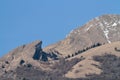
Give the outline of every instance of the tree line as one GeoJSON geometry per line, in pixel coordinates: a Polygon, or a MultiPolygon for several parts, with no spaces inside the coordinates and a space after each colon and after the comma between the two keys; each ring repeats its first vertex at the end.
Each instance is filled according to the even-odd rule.
{"type": "Polygon", "coordinates": [[[73,57],[84,52],[88,50],[102,45],[101,43],[97,43],[92,45],[89,47],[84,48],[86,49],[79,50],[71,55],[66,56],[65,59],[72,57],[73,57]]]}

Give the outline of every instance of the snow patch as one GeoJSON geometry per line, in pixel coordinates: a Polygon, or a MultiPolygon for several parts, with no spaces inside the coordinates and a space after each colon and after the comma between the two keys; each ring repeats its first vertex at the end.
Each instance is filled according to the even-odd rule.
{"type": "Polygon", "coordinates": [[[104,20],[104,23],[102,23],[100,22],[99,24],[101,28],[102,29],[104,34],[106,38],[108,43],[112,43],[111,42],[109,39],[109,35],[108,37],[109,32],[108,28],[112,27],[107,25],[109,24],[107,24],[104,20]],[[106,27],[104,27],[104,25],[105,23],[106,27]]]}
{"type": "Polygon", "coordinates": [[[84,30],[87,31],[92,27],[94,26],[92,25],[91,25],[86,29],[84,30]]]}
{"type": "Polygon", "coordinates": [[[102,22],[106,25],[109,25],[106,21],[102,22]]]}
{"type": "Polygon", "coordinates": [[[102,30],[104,29],[104,26],[100,21],[99,24],[102,30]]]}
{"type": "Polygon", "coordinates": [[[112,26],[117,26],[117,23],[113,23],[112,26]]]}
{"type": "Polygon", "coordinates": [[[103,31],[106,38],[109,44],[110,43],[112,42],[109,40],[108,33],[109,35],[109,30],[107,28],[103,31]]]}

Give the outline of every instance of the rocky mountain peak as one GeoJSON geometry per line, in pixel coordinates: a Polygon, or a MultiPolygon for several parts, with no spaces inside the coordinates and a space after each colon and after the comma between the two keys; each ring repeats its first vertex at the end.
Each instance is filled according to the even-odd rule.
{"type": "Polygon", "coordinates": [[[65,56],[66,55],[70,54],[75,53],[75,51],[81,50],[92,45],[99,43],[103,44],[118,41],[120,40],[120,15],[114,15],[108,14],[110,15],[103,15],[95,18],[91,20],[87,23],[86,24],[71,31],[65,39],[55,44],[49,46],[44,49],[46,51],[50,51],[51,49],[59,52],[65,56]]]}
{"type": "Polygon", "coordinates": [[[120,15],[112,15],[108,14],[110,15],[103,15],[95,18],[91,20],[87,23],[81,27],[76,28],[76,29],[71,31],[69,35],[66,37],[71,37],[69,36],[74,37],[72,36],[76,34],[79,35],[80,33],[84,33],[90,31],[90,29],[96,28],[98,28],[96,29],[101,28],[102,31],[103,29],[103,32],[107,38],[107,33],[110,33],[107,31],[117,31],[119,29],[120,23],[120,15]],[[80,30],[83,29],[84,28],[84,30],[80,30]]]}
{"type": "MultiPolygon", "coordinates": [[[[104,77],[109,75],[105,72],[117,75],[115,78],[119,77],[118,75],[119,66],[120,58],[117,58],[117,56],[120,56],[120,44],[119,46],[120,40],[120,15],[112,15],[108,14],[110,15],[104,15],[94,18],[84,25],[73,30],[70,33],[65,39],[60,41],[57,43],[50,45],[43,49],[41,47],[42,43],[43,42],[38,40],[33,42],[32,43],[23,45],[13,50],[6,55],[0,59],[0,79],[3,80],[36,80],[41,79],[41,80],[45,79],[50,79],[57,80],[55,79],[63,80],[63,79],[67,80],[70,78],[79,78],[86,77],[92,74],[102,76],[104,77]],[[110,63],[118,63],[116,64],[108,64],[110,63]],[[100,63],[102,58],[103,62],[102,60],[103,63],[100,63]],[[105,62],[107,62],[107,64],[102,64],[105,62]],[[107,66],[111,66],[112,67],[107,67],[107,66]],[[112,62],[109,61],[112,60],[112,62]],[[103,56],[100,55],[105,55],[103,56]]],[[[116,80],[118,79],[114,79],[112,80],[116,80]]],[[[76,80],[78,79],[73,79],[76,80]]]]}

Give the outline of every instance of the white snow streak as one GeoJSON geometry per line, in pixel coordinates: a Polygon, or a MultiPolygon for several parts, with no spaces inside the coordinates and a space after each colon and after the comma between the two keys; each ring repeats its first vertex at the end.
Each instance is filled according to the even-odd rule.
{"type": "Polygon", "coordinates": [[[110,43],[112,42],[109,40],[108,33],[109,35],[109,30],[107,28],[103,31],[106,38],[109,44],[110,43]]]}
{"type": "Polygon", "coordinates": [[[112,27],[113,26],[117,26],[117,23],[113,23],[112,27]]]}
{"type": "Polygon", "coordinates": [[[107,22],[104,21],[103,23],[100,22],[99,24],[101,28],[103,30],[103,33],[104,33],[105,37],[107,40],[108,43],[111,43],[111,41],[109,40],[109,37],[108,34],[109,34],[109,31],[108,28],[110,28],[111,26],[109,26],[109,24],[107,22]],[[106,27],[104,27],[104,24],[106,25],[106,27]],[[103,24],[103,23],[105,23],[103,24]]]}
{"type": "Polygon", "coordinates": [[[91,25],[84,31],[88,31],[93,25],[91,25]]]}

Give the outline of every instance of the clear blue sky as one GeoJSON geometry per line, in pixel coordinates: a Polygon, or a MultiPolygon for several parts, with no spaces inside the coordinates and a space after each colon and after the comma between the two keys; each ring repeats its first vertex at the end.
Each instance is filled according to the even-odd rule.
{"type": "Polygon", "coordinates": [[[66,34],[67,34],[73,29],[84,24],[88,21],[97,16],[99,16],[103,14],[120,14],[120,0],[0,0],[0,56],[2,56],[11,50],[23,44],[25,44],[31,42],[35,40],[42,40],[43,42],[43,46],[45,46],[56,42],[60,40],[65,38],[66,34]]]}

